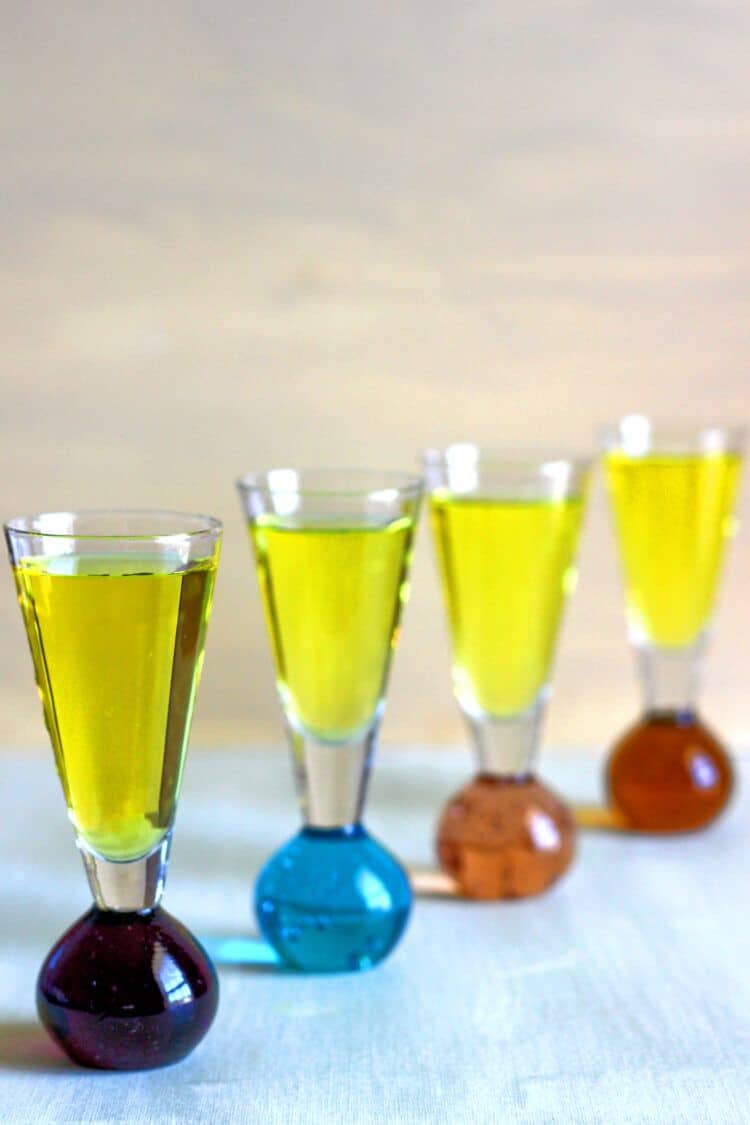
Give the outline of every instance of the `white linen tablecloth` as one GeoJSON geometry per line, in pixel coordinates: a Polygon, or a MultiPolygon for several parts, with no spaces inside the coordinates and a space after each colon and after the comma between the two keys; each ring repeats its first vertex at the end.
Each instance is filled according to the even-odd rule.
{"type": "MultiPolygon", "coordinates": [[[[58,1055],[35,1020],[35,975],[51,943],[89,905],[88,893],[49,754],[0,756],[5,811],[0,829],[0,1123],[236,1123],[344,1125],[406,1123],[577,1125],[630,1123],[746,1125],[750,1120],[750,984],[748,874],[749,801],[742,791],[724,820],[705,833],[677,838],[636,838],[604,833],[582,835],[576,866],[552,892],[535,900],[487,904],[419,898],[404,942],[376,971],[351,975],[303,976],[262,963],[221,966],[221,1007],[212,1031],[191,1057],[173,1068],[137,1074],[89,1072],[74,1068],[58,1055]]],[[[165,904],[226,960],[255,929],[248,905],[253,878],[263,860],[298,824],[285,752],[191,752],[186,770],[165,904]]],[[[381,753],[368,800],[367,825],[411,865],[430,864],[432,829],[439,806],[471,772],[469,753],[421,750],[381,753]]],[[[594,755],[557,759],[548,752],[542,772],[571,798],[590,800],[597,794],[599,761],[594,755]]]]}

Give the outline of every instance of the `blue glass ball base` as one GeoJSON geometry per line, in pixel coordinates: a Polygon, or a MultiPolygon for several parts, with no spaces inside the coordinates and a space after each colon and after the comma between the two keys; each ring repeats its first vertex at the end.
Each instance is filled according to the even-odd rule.
{"type": "Polygon", "coordinates": [[[391,952],[403,934],[411,911],[412,893],[407,874],[398,861],[359,825],[338,829],[304,828],[271,858],[260,873],[255,888],[255,909],[261,933],[286,963],[298,969],[313,972],[359,971],[375,966],[391,952]]]}

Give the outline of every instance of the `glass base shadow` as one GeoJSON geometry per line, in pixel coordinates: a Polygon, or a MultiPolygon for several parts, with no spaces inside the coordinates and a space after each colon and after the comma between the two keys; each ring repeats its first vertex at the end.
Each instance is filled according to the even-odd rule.
{"type": "Polygon", "coordinates": [[[412,904],[412,893],[407,874],[398,861],[360,826],[343,828],[304,828],[271,858],[260,873],[255,887],[255,909],[261,933],[286,963],[299,970],[314,972],[336,972],[357,971],[374,967],[394,949],[406,928],[412,904]]]}
{"type": "Polygon", "coordinates": [[[143,914],[108,911],[93,907],[60,938],[44,962],[37,982],[37,1007],[42,1024],[73,1062],[86,1067],[115,1070],[151,1069],[178,1062],[197,1046],[211,1026],[218,1005],[218,983],[213,965],[200,944],[184,926],[160,907],[143,914]]]}

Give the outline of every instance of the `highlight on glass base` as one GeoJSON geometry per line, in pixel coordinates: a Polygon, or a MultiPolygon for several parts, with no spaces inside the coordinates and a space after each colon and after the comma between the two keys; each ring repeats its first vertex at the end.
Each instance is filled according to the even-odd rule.
{"type": "Polygon", "coordinates": [[[461,444],[424,454],[424,470],[430,494],[430,515],[451,639],[454,691],[471,736],[480,769],[474,780],[447,803],[437,829],[437,859],[465,896],[477,899],[519,898],[543,892],[567,870],[575,854],[576,827],[569,809],[534,773],[556,640],[565,597],[575,584],[575,557],[584,508],[589,462],[560,459],[538,462],[513,462],[489,458],[473,445],[461,444]]]}
{"type": "Polygon", "coordinates": [[[76,1064],[95,1068],[125,1070],[149,1069],[175,1063],[188,1054],[205,1036],[217,1011],[218,989],[215,971],[205,951],[186,928],[158,906],[141,913],[91,908],[55,945],[44,962],[37,984],[37,1006],[43,1025],[76,1064]]]}
{"type": "Polygon", "coordinates": [[[8,521],[5,531],[39,691],[61,783],[95,905],[58,941],[43,965],[37,985],[37,1006],[43,1025],[76,1064],[126,1071],[176,1063],[200,1042],[212,1022],[218,1000],[218,984],[211,962],[196,940],[160,907],[192,711],[201,667],[221,537],[219,521],[167,512],[51,512],[8,521]]]}
{"type": "Polygon", "coordinates": [[[607,788],[610,804],[620,812],[626,827],[653,832],[689,831],[701,828],[715,819],[727,804],[733,790],[733,773],[729,757],[723,745],[693,711],[649,711],[614,744],[607,766],[607,788]]]}
{"type": "Polygon", "coordinates": [[[727,542],[736,528],[735,508],[745,432],[717,427],[694,430],[659,428],[643,415],[630,415],[605,434],[605,471],[625,578],[628,630],[637,661],[644,699],[643,717],[614,744],[607,766],[606,777],[610,803],[627,829],[650,832],[684,832],[706,827],[723,811],[733,791],[733,773],[727,750],[698,715],[696,706],[701,668],[727,542]]]}
{"type": "Polygon", "coordinates": [[[308,971],[354,971],[375,966],[394,949],[407,924],[413,897],[406,873],[398,861],[362,828],[361,818],[391,660],[408,591],[408,573],[421,494],[420,480],[387,473],[279,469],[243,477],[238,486],[250,533],[305,828],[270,859],[259,876],[254,897],[260,931],[289,966],[308,971]]]}
{"type": "Polygon", "coordinates": [[[259,876],[255,890],[255,911],[265,937],[290,966],[310,971],[360,970],[372,967],[385,958],[397,944],[407,924],[413,898],[408,878],[401,864],[358,824],[348,828],[305,828],[269,860],[259,876]]]}
{"type": "Polygon", "coordinates": [[[576,826],[569,809],[551,790],[531,774],[519,776],[480,773],[450,800],[443,811],[437,828],[437,854],[442,869],[453,877],[467,897],[479,899],[521,898],[540,894],[557,881],[570,865],[575,854],[576,826]]]}

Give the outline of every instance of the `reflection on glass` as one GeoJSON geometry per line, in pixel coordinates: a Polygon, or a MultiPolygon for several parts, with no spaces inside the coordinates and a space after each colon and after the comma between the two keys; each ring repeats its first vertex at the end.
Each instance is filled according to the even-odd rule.
{"type": "Polygon", "coordinates": [[[205,1034],[216,1010],[217,984],[211,963],[191,934],[159,906],[166,875],[169,846],[204,645],[220,543],[221,525],[211,518],[152,512],[51,513],[8,521],[5,531],[44,714],[69,812],[96,905],[60,939],[41,969],[38,987],[39,1012],[47,1028],[75,1062],[100,1068],[135,1069],[168,1064],[187,1054],[205,1034]]]}
{"type": "Polygon", "coordinates": [[[371,760],[383,710],[388,672],[408,591],[407,580],[421,491],[420,481],[357,471],[300,473],[291,469],[245,476],[238,484],[248,524],[275,666],[277,685],[290,741],[305,827],[266,864],[255,886],[256,911],[261,931],[286,962],[298,968],[319,971],[367,968],[382,960],[397,944],[410,914],[411,893],[405,872],[393,857],[366,833],[360,822],[371,760]]]}
{"type": "Polygon", "coordinates": [[[628,827],[652,831],[678,831],[699,828],[713,820],[724,807],[732,790],[731,766],[723,746],[697,715],[696,700],[700,667],[724,559],[726,542],[735,530],[735,508],[742,457],[743,432],[715,427],[690,431],[662,429],[643,416],[633,415],[624,419],[605,436],[605,471],[624,572],[629,635],[637,655],[644,696],[644,715],[617,743],[608,762],[608,783],[612,806],[628,827]]]}
{"type": "Polygon", "coordinates": [[[454,691],[472,736],[479,762],[479,776],[448,804],[438,826],[438,853],[443,868],[455,878],[464,894],[479,898],[516,897],[540,892],[561,875],[570,863],[574,848],[574,826],[568,810],[532,775],[564,600],[575,585],[575,557],[583,514],[588,463],[561,460],[527,463],[489,459],[472,445],[464,444],[426,453],[424,463],[430,495],[430,514],[451,638],[454,691]]]}

